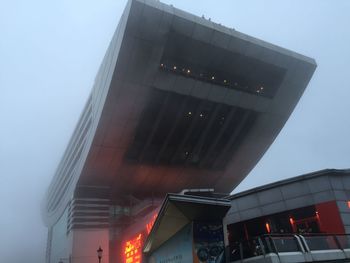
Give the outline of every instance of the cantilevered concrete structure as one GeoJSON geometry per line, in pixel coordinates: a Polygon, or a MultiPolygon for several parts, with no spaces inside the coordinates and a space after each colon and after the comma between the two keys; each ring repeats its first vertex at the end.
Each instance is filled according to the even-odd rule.
{"type": "Polygon", "coordinates": [[[146,214],[159,204],[158,200],[169,192],[177,193],[186,188],[210,188],[222,193],[228,193],[237,186],[256,164],[274,140],[292,112],[305,89],[316,67],[315,60],[254,38],[201,17],[195,16],[158,1],[129,0],[96,77],[93,89],[47,193],[44,211],[44,219],[49,229],[47,262],[56,262],[61,258],[70,258],[75,262],[95,262],[95,245],[103,245],[105,255],[114,263],[117,257],[112,249],[128,223],[137,217],[146,214]]]}

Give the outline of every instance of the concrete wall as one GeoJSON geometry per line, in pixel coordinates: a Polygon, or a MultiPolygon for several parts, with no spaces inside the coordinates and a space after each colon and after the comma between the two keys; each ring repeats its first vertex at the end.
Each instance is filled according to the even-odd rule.
{"type": "Polygon", "coordinates": [[[109,229],[93,229],[87,230],[73,230],[73,237],[72,258],[71,263],[94,263],[98,262],[97,254],[97,250],[100,245],[103,250],[103,257],[102,262],[109,262],[109,229]]]}
{"type": "Polygon", "coordinates": [[[350,200],[350,178],[347,173],[332,175],[331,173],[325,175],[310,177],[304,177],[299,179],[291,180],[285,183],[281,182],[271,186],[272,187],[265,186],[257,188],[244,194],[237,194],[235,198],[231,201],[232,206],[227,215],[224,221],[225,224],[230,224],[258,217],[277,213],[289,210],[331,201],[336,200],[346,233],[350,233],[350,209],[347,204],[347,201],[350,200]]]}
{"type": "Polygon", "coordinates": [[[57,263],[62,260],[64,262],[69,262],[69,258],[71,254],[72,242],[72,237],[71,233],[67,235],[67,226],[68,210],[67,208],[56,224],[52,228],[51,240],[48,240],[49,244],[47,249],[49,250],[47,254],[47,262],[52,263],[57,263]]]}
{"type": "Polygon", "coordinates": [[[340,214],[342,220],[344,225],[345,231],[346,233],[350,234],[350,208],[348,203],[350,200],[350,175],[346,176],[332,178],[332,186],[334,189],[334,194],[336,198],[337,202],[337,204],[340,214]]]}

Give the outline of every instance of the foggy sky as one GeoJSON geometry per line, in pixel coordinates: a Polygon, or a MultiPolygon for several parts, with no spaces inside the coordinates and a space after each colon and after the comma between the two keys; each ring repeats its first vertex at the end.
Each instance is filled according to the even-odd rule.
{"type": "MultiPolygon", "coordinates": [[[[33,0],[2,0],[0,7],[0,209],[0,262],[44,262],[44,256],[47,231],[41,220],[40,207],[45,192],[71,135],[90,91],[97,71],[127,0],[60,0],[55,1],[33,0]]],[[[350,168],[350,122],[348,116],[350,112],[349,68],[350,56],[350,1],[318,0],[259,0],[203,0],[199,1],[179,0],[164,0],[177,7],[200,16],[204,14],[207,18],[242,32],[314,58],[318,64],[315,74],[294,112],[274,143],[256,167],[235,191],[239,191],[270,182],[325,168],[350,168]]]]}

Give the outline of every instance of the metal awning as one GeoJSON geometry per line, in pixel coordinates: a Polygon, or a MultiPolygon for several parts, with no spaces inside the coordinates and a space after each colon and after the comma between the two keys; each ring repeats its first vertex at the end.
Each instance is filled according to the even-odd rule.
{"type": "Polygon", "coordinates": [[[159,247],[186,225],[192,221],[197,220],[205,221],[208,220],[222,220],[231,206],[230,200],[223,199],[173,194],[168,194],[164,202],[163,203],[157,218],[151,231],[144,245],[143,252],[146,253],[150,253],[159,247]]]}

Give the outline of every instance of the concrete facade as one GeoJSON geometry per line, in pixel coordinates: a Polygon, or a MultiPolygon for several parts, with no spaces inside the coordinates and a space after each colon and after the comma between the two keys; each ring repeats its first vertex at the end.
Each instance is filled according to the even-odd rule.
{"type": "Polygon", "coordinates": [[[339,212],[345,229],[345,233],[350,234],[350,207],[348,202],[350,201],[350,170],[342,170],[328,169],[296,177],[259,187],[234,195],[230,197],[232,205],[226,216],[225,221],[226,225],[235,223],[255,218],[274,214],[290,210],[326,202],[331,201],[336,201],[339,212]]]}
{"type": "MultiPolygon", "coordinates": [[[[43,212],[43,218],[49,230],[47,262],[53,263],[63,257],[75,262],[86,256],[86,262],[94,262],[91,249],[98,244],[102,245],[109,262],[116,262],[115,248],[128,226],[156,207],[167,192],[177,193],[186,188],[212,188],[219,192],[228,193],[243,180],[260,159],[279,133],[302,95],[316,68],[315,60],[244,34],[203,18],[198,17],[155,0],[129,0],[96,77],[92,91],[79,121],[47,192],[43,212]],[[89,252],[80,251],[77,243],[85,243],[89,252]]],[[[238,215],[254,216],[254,207],[252,203],[250,207],[238,215]]],[[[248,205],[255,200],[246,200],[248,205]]]]}

